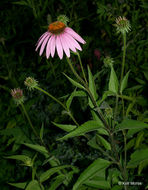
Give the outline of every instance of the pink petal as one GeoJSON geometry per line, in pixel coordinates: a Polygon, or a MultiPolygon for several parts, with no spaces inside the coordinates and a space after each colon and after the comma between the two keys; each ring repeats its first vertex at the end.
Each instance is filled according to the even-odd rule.
{"type": "Polygon", "coordinates": [[[39,55],[41,56],[43,52],[48,40],[49,40],[50,36],[49,34],[44,40],[41,46],[40,52],[39,55]]]}
{"type": "Polygon", "coordinates": [[[81,38],[82,37],[78,35],[74,30],[69,27],[66,27],[65,29],[65,33],[66,32],[76,39],[78,41],[83,44],[87,43],[81,38]]]}
{"type": "Polygon", "coordinates": [[[62,34],[58,37],[60,37],[61,43],[67,57],[70,57],[70,52],[69,48],[67,44],[67,42],[64,36],[64,34],[62,34]]]}
{"type": "Polygon", "coordinates": [[[54,57],[55,51],[55,50],[56,36],[54,35],[52,35],[51,38],[50,46],[51,56],[54,57]]]}
{"type": "Polygon", "coordinates": [[[51,51],[51,40],[52,36],[51,36],[47,44],[46,49],[46,54],[47,60],[49,58],[51,51]]]}
{"type": "Polygon", "coordinates": [[[49,32],[46,32],[42,34],[38,40],[37,43],[38,45],[38,43],[44,35],[48,33],[49,32]]]}
{"type": "Polygon", "coordinates": [[[64,35],[64,36],[68,38],[72,45],[73,46],[77,49],[81,51],[82,49],[78,43],[72,36],[65,32],[64,35]]]}
{"type": "Polygon", "coordinates": [[[34,50],[37,51],[39,47],[42,43],[44,39],[45,39],[47,35],[50,35],[48,34],[50,33],[46,32],[40,37],[42,38],[38,40],[36,49],[34,50]]]}
{"type": "Polygon", "coordinates": [[[65,42],[66,40],[67,45],[69,48],[70,49],[74,52],[76,52],[76,48],[75,47],[69,38],[64,34],[65,42]]]}
{"type": "Polygon", "coordinates": [[[61,60],[63,57],[63,49],[60,39],[59,35],[57,35],[56,40],[56,44],[57,52],[61,60]]]}

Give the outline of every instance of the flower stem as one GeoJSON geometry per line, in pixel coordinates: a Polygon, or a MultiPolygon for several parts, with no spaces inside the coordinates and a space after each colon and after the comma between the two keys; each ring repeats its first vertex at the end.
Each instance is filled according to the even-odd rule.
{"type": "MultiPolygon", "coordinates": [[[[117,149],[116,148],[116,147],[113,134],[110,127],[106,121],[102,113],[101,112],[101,111],[96,102],[89,88],[89,87],[82,78],[78,75],[73,66],[69,58],[67,56],[67,61],[73,73],[76,77],[81,83],[85,88],[85,89],[90,97],[91,100],[94,106],[94,107],[98,114],[105,127],[109,134],[112,147],[112,150],[116,157],[116,160],[121,172],[124,179],[125,181],[126,179],[126,177],[124,169],[121,165],[117,149]]],[[[102,151],[101,148],[100,151],[102,151]]],[[[112,159],[112,157],[109,158],[112,159]]],[[[125,188],[126,190],[126,187],[125,188]]]]}
{"type": "Polygon", "coordinates": [[[21,103],[22,108],[29,123],[31,128],[32,128],[33,132],[37,138],[39,138],[38,134],[36,130],[32,124],[32,123],[28,114],[24,106],[25,105],[21,103]]]}
{"type": "Polygon", "coordinates": [[[69,58],[67,56],[67,61],[73,73],[76,77],[84,86],[86,90],[89,95],[92,102],[94,106],[94,107],[99,115],[99,116],[106,127],[108,130],[110,128],[105,119],[102,113],[101,112],[101,111],[96,102],[89,88],[89,87],[82,78],[78,75],[73,66],[69,58]]]}
{"type": "Polygon", "coordinates": [[[77,53],[80,65],[84,79],[86,83],[88,83],[86,77],[82,63],[81,58],[78,52],[77,53]]]}
{"type": "Polygon", "coordinates": [[[68,114],[76,125],[79,126],[78,122],[76,121],[74,117],[71,113],[69,109],[59,100],[49,93],[41,88],[37,86],[35,88],[40,91],[47,95],[52,99],[59,104],[66,110],[68,114]]]}
{"type": "Polygon", "coordinates": [[[126,33],[123,33],[123,52],[122,65],[121,74],[120,85],[120,89],[121,87],[121,83],[123,79],[124,71],[125,63],[126,49],[126,33]]]}
{"type": "Polygon", "coordinates": [[[63,103],[49,93],[41,88],[37,86],[35,88],[40,91],[47,95],[52,99],[59,104],[66,110],[67,109],[63,103]]]}

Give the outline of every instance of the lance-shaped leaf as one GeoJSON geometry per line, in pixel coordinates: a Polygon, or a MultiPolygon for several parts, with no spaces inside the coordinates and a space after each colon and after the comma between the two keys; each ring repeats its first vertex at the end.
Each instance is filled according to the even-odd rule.
{"type": "Polygon", "coordinates": [[[128,71],[124,77],[121,83],[120,93],[122,94],[123,90],[127,87],[128,78],[130,71],[128,71]]]}
{"type": "Polygon", "coordinates": [[[66,103],[67,108],[70,108],[72,101],[74,97],[82,97],[87,96],[85,92],[83,91],[76,91],[72,92],[72,93],[68,99],[66,103]]]}
{"type": "Polygon", "coordinates": [[[46,157],[48,157],[48,152],[45,147],[38,145],[33,144],[23,143],[24,145],[32,149],[36,150],[36,151],[41,153],[42,154],[46,157]]]}
{"type": "Polygon", "coordinates": [[[118,94],[118,88],[119,84],[117,76],[114,70],[113,66],[111,66],[111,72],[109,82],[109,91],[113,92],[117,94],[118,94]]]}
{"type": "Polygon", "coordinates": [[[107,143],[107,140],[101,136],[100,135],[96,135],[97,139],[97,141],[99,141],[107,150],[111,150],[111,145],[110,145],[108,141],[107,143]]]}
{"type": "Polygon", "coordinates": [[[72,84],[77,87],[84,90],[86,89],[79,83],[75,81],[68,76],[64,73],[63,73],[72,84]]]}
{"type": "Polygon", "coordinates": [[[72,190],[79,190],[81,186],[82,185],[88,180],[94,176],[96,173],[97,175],[97,172],[105,169],[112,163],[108,161],[103,159],[98,158],[98,159],[94,161],[91,165],[87,166],[89,167],[83,171],[78,179],[74,185],[72,190]]]}
{"type": "MultiPolygon", "coordinates": [[[[96,88],[93,76],[90,70],[89,66],[88,65],[88,70],[89,84],[89,89],[91,92],[95,100],[97,100],[98,96],[96,92],[96,88]]],[[[89,105],[91,108],[94,107],[90,98],[89,99],[89,105]]]]}
{"type": "Polygon", "coordinates": [[[40,186],[37,180],[34,180],[30,182],[27,187],[26,190],[41,190],[40,186]]]}
{"type": "Polygon", "coordinates": [[[58,166],[50,169],[41,174],[40,179],[40,181],[41,183],[47,180],[54,174],[62,170],[63,169],[73,167],[69,165],[65,165],[63,166],[58,166]]]}
{"type": "Polygon", "coordinates": [[[138,165],[145,160],[147,160],[148,158],[148,148],[145,149],[137,150],[132,154],[131,155],[131,160],[128,162],[127,167],[130,168],[134,168],[138,166],[136,165],[138,165]]]}
{"type": "Polygon", "coordinates": [[[54,122],[52,122],[54,125],[58,127],[67,132],[73,131],[76,127],[75,125],[63,124],[58,124],[54,122]]]}
{"type": "Polygon", "coordinates": [[[122,130],[129,129],[127,135],[127,137],[131,136],[136,133],[143,129],[148,128],[148,124],[145,123],[140,121],[128,119],[124,119],[121,123],[116,126],[116,128],[115,132],[122,130]]]}
{"type": "Polygon", "coordinates": [[[25,188],[27,184],[27,182],[22,182],[24,183],[7,183],[10,185],[21,189],[25,189],[25,188]]]}
{"type": "Polygon", "coordinates": [[[68,138],[72,138],[72,137],[84,135],[84,134],[98,129],[102,127],[102,126],[99,122],[93,120],[89,121],[88,121],[83,124],[68,134],[63,137],[57,140],[67,140],[68,138]]]}

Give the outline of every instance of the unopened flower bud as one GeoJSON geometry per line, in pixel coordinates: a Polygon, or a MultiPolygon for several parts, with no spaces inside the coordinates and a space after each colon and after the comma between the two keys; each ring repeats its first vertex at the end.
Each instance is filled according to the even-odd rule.
{"type": "Polygon", "coordinates": [[[111,67],[113,64],[114,63],[113,58],[112,58],[108,56],[105,58],[104,59],[104,63],[105,67],[111,67]]]}
{"type": "Polygon", "coordinates": [[[27,77],[25,81],[24,80],[24,84],[29,88],[27,89],[31,90],[38,86],[38,81],[31,77],[27,77]]]}
{"type": "Polygon", "coordinates": [[[21,88],[15,88],[17,89],[12,89],[11,92],[11,94],[13,98],[17,105],[18,105],[24,102],[23,90],[19,89],[21,88]]]}
{"type": "Polygon", "coordinates": [[[122,34],[127,33],[131,30],[131,26],[128,20],[123,16],[124,17],[118,16],[120,17],[116,18],[116,22],[115,26],[117,27],[117,33],[120,33],[121,31],[122,34]]]}
{"type": "Polygon", "coordinates": [[[29,158],[24,160],[24,165],[30,167],[32,167],[33,163],[31,159],[29,158]]]}

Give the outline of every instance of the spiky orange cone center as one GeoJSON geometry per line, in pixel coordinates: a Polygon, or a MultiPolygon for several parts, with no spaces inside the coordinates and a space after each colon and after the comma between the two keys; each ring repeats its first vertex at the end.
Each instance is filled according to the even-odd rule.
{"type": "Polygon", "coordinates": [[[57,21],[52,23],[51,23],[48,28],[48,31],[54,34],[58,34],[63,32],[66,26],[63,22],[57,21]]]}

